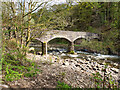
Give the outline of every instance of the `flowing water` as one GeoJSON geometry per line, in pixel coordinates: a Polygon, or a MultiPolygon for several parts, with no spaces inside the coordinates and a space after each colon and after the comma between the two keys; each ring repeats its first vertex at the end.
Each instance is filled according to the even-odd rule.
{"type": "MultiPolygon", "coordinates": [[[[78,50],[80,49],[75,47],[75,52],[78,53],[74,55],[70,54],[67,54],[68,46],[60,45],[49,45],[48,48],[48,54],[56,55],[61,57],[64,58],[80,58],[87,55],[91,55],[92,56],[96,59],[103,60],[108,59],[106,60],[118,63],[120,62],[120,56],[114,55],[105,55],[98,53],[93,53],[87,52],[87,50],[82,51],[78,50]]],[[[41,51],[41,45],[37,46],[34,45],[34,46],[36,50],[37,51],[41,51]]]]}

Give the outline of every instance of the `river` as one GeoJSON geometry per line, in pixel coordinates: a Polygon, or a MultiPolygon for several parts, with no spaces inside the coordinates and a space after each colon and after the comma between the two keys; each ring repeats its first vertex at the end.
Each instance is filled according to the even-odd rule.
{"type": "MultiPolygon", "coordinates": [[[[50,45],[49,43],[48,48],[48,54],[50,54],[64,58],[80,58],[87,55],[93,56],[95,60],[107,60],[109,64],[110,63],[119,63],[120,61],[120,56],[114,55],[106,55],[98,53],[88,52],[86,51],[88,50],[80,51],[80,47],[76,46],[75,47],[75,53],[78,53],[74,55],[70,54],[67,53],[68,47],[67,45],[60,45],[56,44],[58,45],[54,44],[50,45]]],[[[40,51],[41,53],[41,45],[37,46],[39,45],[35,46],[36,45],[32,46],[36,48],[34,49],[39,52],[40,51]]],[[[30,47],[32,47],[31,45],[30,47]]]]}

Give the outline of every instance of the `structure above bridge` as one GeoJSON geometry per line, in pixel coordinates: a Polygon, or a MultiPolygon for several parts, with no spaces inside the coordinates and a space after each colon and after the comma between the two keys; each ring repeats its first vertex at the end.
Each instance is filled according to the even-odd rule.
{"type": "Polygon", "coordinates": [[[41,33],[40,37],[37,37],[36,40],[38,40],[42,42],[42,50],[43,54],[47,53],[47,49],[46,51],[47,47],[47,43],[51,40],[57,38],[62,38],[67,39],[70,43],[69,47],[70,46],[69,52],[70,51],[74,51],[74,41],[80,38],[85,38],[83,39],[90,40],[95,38],[99,39],[99,38],[98,34],[87,32],[80,32],[70,31],[56,30],[52,30],[48,31],[45,31],[41,33]]]}

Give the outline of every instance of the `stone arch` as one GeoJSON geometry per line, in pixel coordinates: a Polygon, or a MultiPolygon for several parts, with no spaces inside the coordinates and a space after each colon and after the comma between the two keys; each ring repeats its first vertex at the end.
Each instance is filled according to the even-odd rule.
{"type": "Polygon", "coordinates": [[[67,50],[67,52],[70,52],[71,50],[72,44],[71,40],[65,37],[54,37],[50,39],[46,42],[48,43],[53,40],[56,39],[62,39],[66,40],[67,44],[67,48],[66,46],[67,50]]]}
{"type": "Polygon", "coordinates": [[[40,40],[35,38],[36,39],[32,39],[30,43],[30,45],[38,45],[44,43],[40,40]]]}
{"type": "Polygon", "coordinates": [[[90,38],[90,40],[96,40],[100,41],[100,38],[94,37],[95,38],[90,38]]]}
{"type": "Polygon", "coordinates": [[[58,38],[66,39],[68,42],[72,42],[71,41],[68,37],[62,36],[55,36],[53,37],[48,39],[47,42],[47,43],[52,40],[58,38]]]}
{"type": "Polygon", "coordinates": [[[45,43],[39,38],[35,38],[35,40],[37,40],[42,43],[45,43]]]}
{"type": "Polygon", "coordinates": [[[74,37],[73,42],[74,42],[79,39],[86,39],[86,40],[88,39],[84,36],[79,36],[75,38],[74,37]]]}
{"type": "Polygon", "coordinates": [[[85,36],[77,36],[79,37],[75,37],[73,40],[74,42],[79,39],[85,39],[89,41],[93,39],[96,39],[101,40],[97,37],[95,37],[89,36],[91,37],[85,36]]]}
{"type": "MultiPolygon", "coordinates": [[[[57,38],[61,38],[66,40],[70,43],[68,44],[71,45],[71,41],[68,37],[62,36],[51,36],[53,37],[49,37],[46,39],[41,40],[43,39],[39,40],[41,39],[36,39],[42,42],[42,55],[47,54],[47,44],[52,40],[57,38]]],[[[69,47],[68,50],[69,52],[69,47]]],[[[43,36],[42,38],[44,38],[43,36]]]]}
{"type": "Polygon", "coordinates": [[[72,52],[74,48],[73,43],[74,42],[70,41],[72,40],[67,37],[63,36],[57,36],[53,37],[48,40],[47,39],[47,43],[48,43],[52,40],[57,38],[64,39],[68,41],[68,49],[67,47],[68,51],[66,52],[70,52],[72,49],[72,52]]]}
{"type": "Polygon", "coordinates": [[[81,40],[88,40],[85,38],[78,38],[74,40],[74,44],[81,44],[79,43],[83,41],[81,40]]]}

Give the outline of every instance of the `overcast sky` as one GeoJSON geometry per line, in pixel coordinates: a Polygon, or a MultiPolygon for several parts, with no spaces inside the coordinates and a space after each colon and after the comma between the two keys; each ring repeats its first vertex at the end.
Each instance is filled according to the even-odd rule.
{"type": "Polygon", "coordinates": [[[52,0],[52,3],[50,4],[56,4],[65,3],[67,1],[65,0],[52,0]]]}
{"type": "MultiPolygon", "coordinates": [[[[41,2],[48,1],[52,1],[54,3],[63,3],[67,1],[65,0],[32,0],[34,2],[41,2]]],[[[24,0],[0,0],[0,1],[5,2],[11,1],[9,2],[13,1],[11,2],[17,2],[22,1],[24,0]]],[[[30,0],[26,0],[26,2],[29,2],[30,0]]]]}

